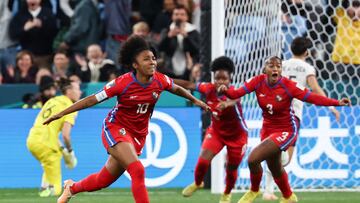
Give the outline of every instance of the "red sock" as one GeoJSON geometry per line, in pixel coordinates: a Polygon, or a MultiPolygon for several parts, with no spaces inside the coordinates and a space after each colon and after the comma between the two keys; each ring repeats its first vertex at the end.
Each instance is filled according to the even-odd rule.
{"type": "Polygon", "coordinates": [[[292,192],[292,191],[289,184],[288,180],[288,176],[286,172],[287,171],[283,171],[283,172],[280,177],[275,178],[274,176],[274,180],[276,184],[277,184],[280,190],[281,191],[284,198],[289,198],[291,196],[292,192]]]}
{"type": "Polygon", "coordinates": [[[257,192],[258,191],[259,191],[260,184],[262,177],[262,170],[260,173],[256,174],[254,174],[250,172],[250,177],[251,187],[251,191],[257,192]]]}
{"type": "Polygon", "coordinates": [[[210,164],[210,161],[199,157],[195,170],[195,183],[196,185],[200,185],[201,184],[210,164]]]}
{"type": "Polygon", "coordinates": [[[148,193],[145,186],[145,170],[143,166],[140,161],[135,161],[128,166],[127,170],[131,177],[131,183],[132,181],[131,187],[133,195],[134,198],[136,203],[149,203],[148,193]]]}
{"type": "Polygon", "coordinates": [[[238,171],[236,170],[228,170],[227,168],[226,173],[226,186],[224,192],[225,194],[229,194],[233,188],[237,179],[238,173],[238,171]]]}
{"type": "Polygon", "coordinates": [[[85,191],[89,192],[99,190],[103,188],[107,187],[117,180],[118,177],[116,177],[110,174],[106,167],[103,167],[100,172],[92,174],[85,178],[73,184],[70,189],[71,189],[71,193],[74,194],[85,191]]]}

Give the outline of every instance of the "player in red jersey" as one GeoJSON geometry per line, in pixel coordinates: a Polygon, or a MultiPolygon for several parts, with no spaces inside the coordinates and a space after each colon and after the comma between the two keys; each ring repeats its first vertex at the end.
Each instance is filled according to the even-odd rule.
{"type": "Polygon", "coordinates": [[[297,197],[292,191],[289,184],[287,174],[281,163],[281,151],[284,151],[296,142],[298,130],[298,123],[294,115],[291,104],[293,98],[318,105],[329,106],[343,106],[351,104],[349,99],[345,98],[338,100],[332,99],[312,93],[305,88],[301,87],[294,82],[281,75],[282,70],[281,59],[277,57],[270,57],[265,63],[264,74],[256,76],[245,82],[243,86],[238,89],[228,88],[224,85],[219,88],[219,92],[224,92],[230,99],[236,99],[255,91],[258,102],[263,112],[263,125],[261,131],[261,138],[262,142],[256,147],[252,151],[249,156],[248,161],[250,172],[251,189],[239,200],[239,203],[247,203],[251,202],[260,194],[259,187],[262,176],[262,172],[261,162],[265,160],[273,176],[275,181],[282,193],[281,203],[297,202],[297,197]]]}
{"type": "Polygon", "coordinates": [[[162,91],[166,90],[178,95],[186,98],[206,110],[211,109],[206,104],[194,97],[184,89],[173,83],[173,80],[155,70],[157,65],[153,50],[143,38],[136,36],[132,36],[123,45],[120,51],[120,62],[122,65],[134,68],[134,71],[120,76],[113,81],[107,84],[104,89],[93,95],[86,97],[63,111],[49,118],[43,124],[47,124],[68,114],[82,109],[87,108],[114,96],[117,96],[117,103],[104,120],[102,130],[102,141],[109,155],[108,159],[103,168],[97,173],[91,175],[77,182],[70,180],[65,181],[63,194],[58,198],[58,203],[68,202],[72,196],[80,192],[89,191],[95,191],[107,187],[118,179],[122,175],[125,170],[130,174],[132,183],[131,188],[136,203],[149,203],[148,194],[145,185],[145,173],[144,168],[138,158],[145,143],[145,140],[148,133],[148,124],[155,105],[162,91]]]}
{"type": "Polygon", "coordinates": [[[247,141],[247,127],[243,118],[241,105],[239,100],[230,100],[223,94],[217,94],[217,88],[221,85],[229,86],[231,81],[231,74],[234,69],[234,63],[230,58],[223,56],[214,60],[211,65],[211,69],[214,73],[214,83],[200,83],[196,84],[188,81],[174,79],[174,83],[179,85],[187,89],[196,90],[205,96],[207,104],[214,110],[211,119],[211,124],[206,131],[199,158],[195,168],[195,182],[187,186],[182,192],[183,196],[188,197],[198,189],[203,187],[203,178],[214,156],[220,152],[225,145],[227,148],[226,178],[226,187],[220,199],[220,203],[231,203],[231,191],[237,179],[238,172],[237,170],[245,152],[247,141]]]}

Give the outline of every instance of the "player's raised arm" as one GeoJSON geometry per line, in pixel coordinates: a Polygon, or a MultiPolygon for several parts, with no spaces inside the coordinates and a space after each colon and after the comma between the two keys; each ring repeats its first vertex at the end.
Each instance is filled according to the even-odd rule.
{"type": "Polygon", "coordinates": [[[88,108],[98,103],[99,103],[95,95],[91,95],[75,103],[69,107],[62,111],[57,114],[53,115],[43,122],[44,125],[46,125],[50,123],[55,120],[59,119],[66,115],[83,109],[88,108]]]}
{"type": "Polygon", "coordinates": [[[196,90],[196,84],[192,82],[186,80],[178,79],[173,79],[174,83],[177,85],[189,90],[196,90]]]}
{"type": "Polygon", "coordinates": [[[196,105],[204,109],[204,110],[209,111],[211,110],[209,106],[200,100],[195,97],[186,90],[180,86],[173,84],[173,87],[169,91],[179,96],[186,98],[196,105]]]}

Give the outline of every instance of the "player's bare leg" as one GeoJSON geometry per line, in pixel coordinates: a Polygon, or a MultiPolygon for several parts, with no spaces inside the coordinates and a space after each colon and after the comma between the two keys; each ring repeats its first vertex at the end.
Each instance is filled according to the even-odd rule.
{"type": "Polygon", "coordinates": [[[126,142],[119,142],[114,146],[108,149],[108,151],[112,157],[114,157],[121,166],[127,170],[131,177],[131,187],[134,199],[136,203],[148,203],[149,201],[148,193],[145,186],[145,170],[143,166],[139,160],[134,147],[132,143],[126,142]]]}
{"type": "Polygon", "coordinates": [[[195,170],[195,182],[192,183],[183,189],[182,194],[185,197],[190,197],[195,191],[204,187],[203,179],[205,174],[208,169],[209,165],[210,165],[211,161],[216,154],[215,154],[211,151],[207,149],[202,149],[200,153],[200,156],[197,163],[195,170]]]}

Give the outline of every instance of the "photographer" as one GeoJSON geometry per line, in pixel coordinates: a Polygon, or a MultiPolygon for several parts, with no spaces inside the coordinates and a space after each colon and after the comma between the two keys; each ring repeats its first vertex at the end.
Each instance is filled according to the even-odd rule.
{"type": "Polygon", "coordinates": [[[187,60],[192,59],[195,64],[198,60],[199,54],[199,47],[200,37],[199,33],[194,25],[188,23],[189,16],[187,11],[185,7],[178,5],[173,11],[172,18],[172,22],[168,30],[163,31],[159,47],[160,51],[165,53],[165,68],[172,70],[170,74],[176,78],[180,78],[188,80],[188,75],[189,69],[185,66],[187,66],[187,60]]]}

